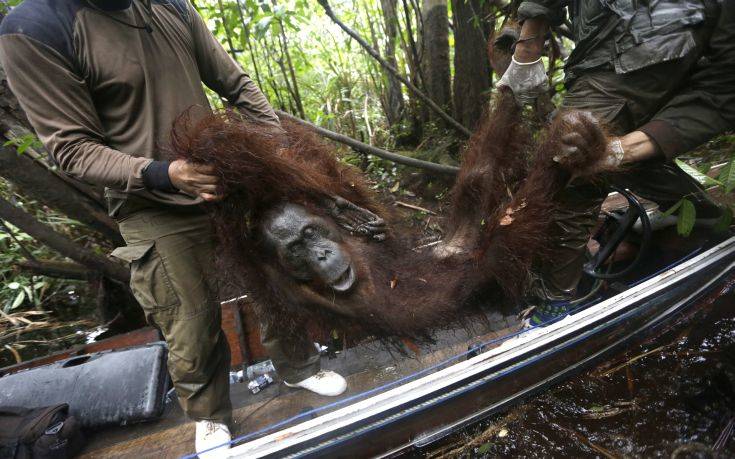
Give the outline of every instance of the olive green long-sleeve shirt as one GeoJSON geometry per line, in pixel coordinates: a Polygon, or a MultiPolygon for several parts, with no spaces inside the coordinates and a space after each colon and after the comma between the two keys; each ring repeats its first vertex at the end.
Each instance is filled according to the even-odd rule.
{"type": "Polygon", "coordinates": [[[583,74],[597,72],[614,72],[621,75],[636,72],[649,73],[651,81],[666,77],[654,66],[666,62],[699,60],[690,75],[674,94],[661,92],[662,108],[649,116],[649,121],[638,128],[652,137],[665,155],[671,158],[692,149],[716,135],[735,128],[735,0],[680,0],[634,1],[630,0],[610,1],[588,0],[525,0],[518,9],[520,20],[543,16],[552,26],[563,21],[566,7],[571,17],[575,46],[565,65],[567,85],[583,74]]]}
{"type": "Polygon", "coordinates": [[[40,138],[63,171],[81,180],[106,187],[113,206],[131,193],[150,200],[177,205],[192,205],[200,202],[171,188],[165,152],[174,120],[193,106],[209,107],[202,82],[247,115],[277,125],[279,121],[263,94],[211,34],[188,0],[153,0],[151,15],[140,0],[27,0],[13,9],[0,25],[0,62],[6,71],[9,84],[40,138]],[[151,33],[144,29],[146,23],[150,25],[151,33]]]}

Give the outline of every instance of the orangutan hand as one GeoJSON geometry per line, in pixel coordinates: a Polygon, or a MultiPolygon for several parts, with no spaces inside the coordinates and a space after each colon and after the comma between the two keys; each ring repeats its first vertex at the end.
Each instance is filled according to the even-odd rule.
{"type": "Polygon", "coordinates": [[[338,196],[333,196],[327,204],[330,213],[339,226],[353,233],[369,237],[377,241],[383,241],[386,237],[387,228],[384,220],[369,210],[360,207],[345,199],[338,196]]]}
{"type": "Polygon", "coordinates": [[[555,124],[555,128],[561,130],[562,134],[560,138],[560,150],[552,159],[568,170],[575,176],[588,176],[607,171],[615,170],[620,164],[623,154],[617,139],[609,140],[600,123],[590,112],[582,111],[573,111],[561,115],[561,119],[555,124]]]}
{"type": "Polygon", "coordinates": [[[205,201],[216,201],[222,199],[222,196],[217,194],[217,190],[219,182],[219,177],[215,175],[213,166],[199,165],[193,164],[183,160],[176,160],[171,163],[169,167],[169,177],[173,186],[185,193],[195,197],[199,197],[205,201]]]}

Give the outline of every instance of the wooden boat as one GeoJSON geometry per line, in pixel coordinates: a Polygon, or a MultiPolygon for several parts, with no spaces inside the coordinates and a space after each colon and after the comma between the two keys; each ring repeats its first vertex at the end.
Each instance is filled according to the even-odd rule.
{"type": "MultiPolygon", "coordinates": [[[[242,383],[231,385],[234,413],[232,457],[340,457],[391,456],[427,445],[550,386],[649,335],[659,332],[663,327],[708,304],[708,300],[726,292],[735,281],[735,237],[702,230],[687,238],[679,238],[671,228],[656,234],[643,263],[565,317],[532,329],[522,330],[516,314],[491,309],[484,316],[469,320],[470,327],[437,329],[434,345],[406,345],[406,354],[397,354],[378,342],[366,341],[331,358],[323,357],[322,367],[340,371],[348,380],[349,392],[335,400],[274,384],[253,396],[242,383]]],[[[83,457],[193,457],[193,425],[173,402],[162,420],[152,423],[107,429],[93,435],[83,457]]],[[[259,349],[251,348],[249,358],[259,357],[259,349]]],[[[245,318],[245,329],[252,331],[253,325],[245,318]]]]}
{"type": "Polygon", "coordinates": [[[231,453],[232,457],[333,456],[388,456],[435,441],[585,368],[634,339],[652,333],[671,320],[681,316],[706,296],[730,288],[735,260],[735,236],[669,266],[617,294],[588,306],[579,306],[578,311],[547,325],[494,338],[444,362],[360,395],[313,410],[317,417],[309,420],[310,413],[304,413],[238,439],[231,453]]]}

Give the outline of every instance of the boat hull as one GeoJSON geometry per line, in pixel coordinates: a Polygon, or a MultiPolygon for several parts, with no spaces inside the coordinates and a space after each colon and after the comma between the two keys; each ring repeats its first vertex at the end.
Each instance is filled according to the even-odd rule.
{"type": "Polygon", "coordinates": [[[499,411],[592,365],[634,341],[656,332],[663,326],[689,312],[708,295],[712,295],[729,286],[735,264],[735,238],[731,238],[700,255],[679,264],[599,304],[593,305],[552,324],[525,332],[500,342],[489,343],[484,351],[436,372],[315,418],[248,441],[231,449],[232,457],[320,457],[373,456],[387,456],[428,444],[499,411]]]}

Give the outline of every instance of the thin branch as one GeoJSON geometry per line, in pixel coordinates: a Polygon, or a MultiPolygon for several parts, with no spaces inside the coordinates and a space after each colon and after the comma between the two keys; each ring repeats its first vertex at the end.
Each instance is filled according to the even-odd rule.
{"type": "Polygon", "coordinates": [[[467,137],[471,137],[471,131],[457,121],[448,114],[430,98],[404,77],[396,69],[383,59],[362,37],[338,19],[329,5],[328,0],[318,0],[318,2],[324,9],[327,15],[343,30],[355,40],[374,58],[387,70],[392,74],[400,81],[413,93],[433,110],[452,127],[467,137]]]}
{"type": "Polygon", "coordinates": [[[290,120],[302,125],[310,128],[319,134],[330,139],[349,146],[358,151],[369,154],[400,164],[421,169],[438,174],[445,175],[456,175],[459,169],[458,167],[439,164],[408,157],[372,146],[335,132],[331,131],[295,117],[285,112],[276,110],[277,115],[282,118],[290,120]]]}

